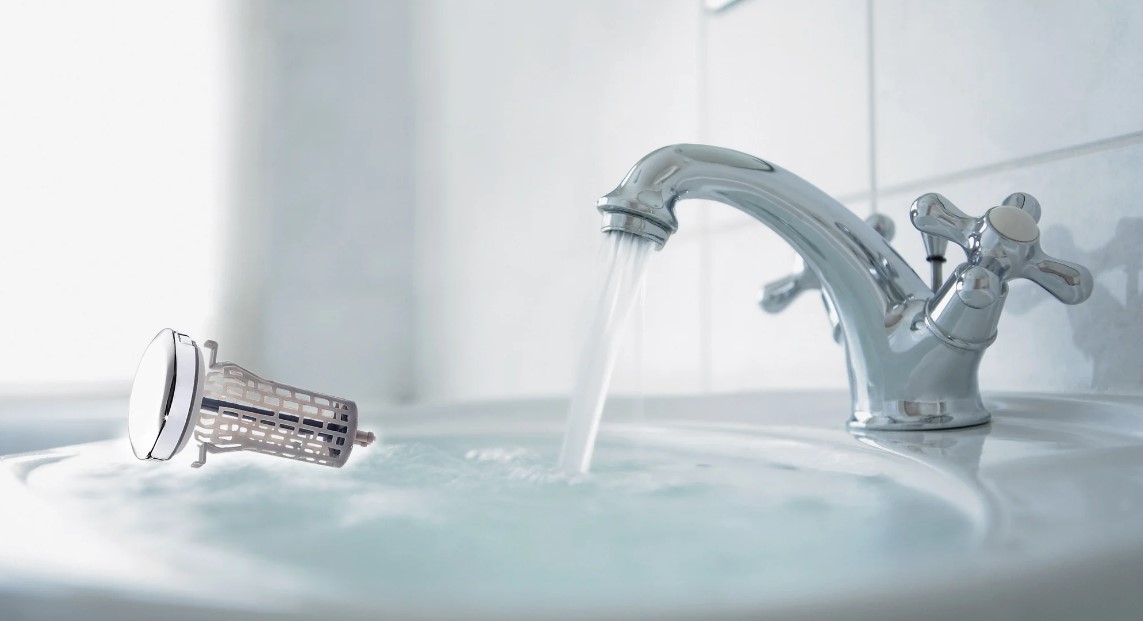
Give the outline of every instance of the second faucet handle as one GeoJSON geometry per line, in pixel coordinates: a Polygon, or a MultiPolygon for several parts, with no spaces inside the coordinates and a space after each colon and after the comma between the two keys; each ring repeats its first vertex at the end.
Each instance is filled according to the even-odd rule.
{"type": "Polygon", "coordinates": [[[928,193],[915,200],[910,207],[910,216],[912,224],[921,232],[926,251],[930,259],[938,258],[943,262],[948,240],[953,242],[967,251],[970,238],[978,225],[980,219],[969,216],[958,208],[948,199],[938,193],[928,193]]]}
{"type": "Polygon", "coordinates": [[[821,289],[821,283],[816,273],[806,265],[801,256],[797,254],[793,273],[764,285],[759,295],[759,306],[768,313],[775,314],[782,311],[804,292],[821,289]]]}

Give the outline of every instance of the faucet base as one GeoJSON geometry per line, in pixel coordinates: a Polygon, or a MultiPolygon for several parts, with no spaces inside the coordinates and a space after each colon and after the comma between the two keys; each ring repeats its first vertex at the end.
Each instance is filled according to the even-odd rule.
{"type": "Polygon", "coordinates": [[[979,398],[975,397],[932,402],[910,401],[895,401],[885,402],[881,412],[876,414],[868,412],[856,411],[848,423],[850,431],[910,431],[951,429],[976,426],[988,423],[991,418],[990,412],[984,407],[979,398]]]}

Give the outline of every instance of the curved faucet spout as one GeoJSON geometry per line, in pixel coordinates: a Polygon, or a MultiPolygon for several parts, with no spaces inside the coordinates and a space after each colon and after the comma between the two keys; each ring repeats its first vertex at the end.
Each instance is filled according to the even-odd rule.
{"type": "Polygon", "coordinates": [[[988,421],[988,414],[980,402],[976,376],[981,350],[954,346],[934,336],[925,323],[925,306],[934,293],[876,230],[822,191],[797,176],[757,157],[718,147],[683,144],[656,149],[636,164],[615,190],[599,199],[598,208],[604,214],[602,230],[632,233],[655,241],[661,248],[679,226],[673,210],[680,199],[703,199],[725,203],[754,217],[788,241],[815,272],[838,310],[844,334],[854,415],[850,426],[866,429],[929,429],[968,426],[988,421]]]}

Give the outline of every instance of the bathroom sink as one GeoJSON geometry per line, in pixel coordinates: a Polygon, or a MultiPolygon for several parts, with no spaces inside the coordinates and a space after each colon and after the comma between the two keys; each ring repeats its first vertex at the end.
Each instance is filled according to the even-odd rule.
{"type": "Polygon", "coordinates": [[[844,428],[849,395],[772,393],[610,401],[591,475],[568,475],[554,468],[567,403],[553,400],[392,409],[365,419],[382,432],[379,444],[361,451],[341,470],[247,454],[219,455],[199,471],[188,467],[192,452],[161,464],[136,461],[124,437],[0,458],[0,523],[7,535],[0,543],[0,609],[2,618],[314,618],[733,618],[1137,618],[1143,608],[1143,401],[1128,398],[1013,395],[985,396],[995,417],[990,425],[951,431],[850,433],[844,428]]]}

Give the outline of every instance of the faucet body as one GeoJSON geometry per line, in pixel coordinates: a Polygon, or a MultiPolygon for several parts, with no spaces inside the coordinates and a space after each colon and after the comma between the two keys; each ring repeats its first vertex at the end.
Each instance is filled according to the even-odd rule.
{"type": "MultiPolygon", "coordinates": [[[[964,265],[935,293],[877,231],[845,207],[805,180],[762,159],[727,149],[702,145],[673,145],[652,152],[634,166],[616,189],[599,199],[597,206],[603,214],[602,230],[628,232],[654,241],[661,248],[679,226],[673,210],[681,199],[702,199],[725,203],[754,217],[788,241],[817,275],[823,289],[836,308],[846,352],[852,404],[851,429],[910,430],[956,428],[986,423],[991,416],[981,403],[977,372],[984,350],[992,343],[1008,287],[999,276],[978,265],[964,265]]],[[[984,223],[976,236],[996,230],[984,223]]],[[[1007,265],[1007,272],[1016,273],[1018,266],[1007,265]]],[[[932,219],[941,214],[926,212],[932,219]]]]}
{"type": "MultiPolygon", "coordinates": [[[[821,291],[821,284],[816,273],[806,265],[800,254],[796,255],[795,272],[763,286],[759,294],[759,305],[765,312],[773,314],[781,313],[802,293],[811,290],[818,290],[831,327],[831,332],[835,342],[842,343],[842,330],[840,320],[829,296],[821,291]]],[[[895,232],[895,225],[890,217],[874,212],[864,220],[888,242],[892,242],[895,232]]]]}

